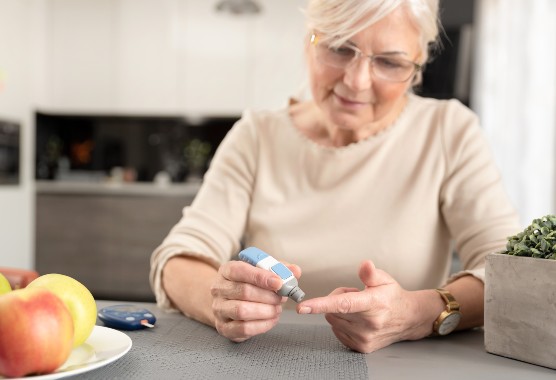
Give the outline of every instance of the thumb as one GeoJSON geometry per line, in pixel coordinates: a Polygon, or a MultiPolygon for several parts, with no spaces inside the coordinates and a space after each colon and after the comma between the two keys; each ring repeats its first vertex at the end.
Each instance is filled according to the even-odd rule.
{"type": "Polygon", "coordinates": [[[385,272],[377,268],[371,260],[366,260],[361,263],[359,271],[359,277],[360,279],[366,287],[374,287],[378,286],[385,285],[395,282],[391,276],[385,272]]]}

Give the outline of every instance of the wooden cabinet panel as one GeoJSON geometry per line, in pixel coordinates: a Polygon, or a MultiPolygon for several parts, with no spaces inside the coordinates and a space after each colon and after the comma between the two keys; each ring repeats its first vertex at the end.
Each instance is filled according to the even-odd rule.
{"type": "Polygon", "coordinates": [[[115,299],[145,301],[154,301],[148,278],[151,252],[160,244],[171,228],[181,217],[182,208],[193,200],[191,196],[136,196],[73,194],[38,194],[36,209],[36,267],[39,274],[54,273],[63,273],[75,278],[88,287],[97,299],[115,299]]]}

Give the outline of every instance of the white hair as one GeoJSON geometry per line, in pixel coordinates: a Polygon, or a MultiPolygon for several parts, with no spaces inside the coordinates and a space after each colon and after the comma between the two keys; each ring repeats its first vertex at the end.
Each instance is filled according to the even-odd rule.
{"type": "Polygon", "coordinates": [[[317,31],[323,34],[328,43],[339,46],[361,31],[381,20],[399,7],[404,6],[421,34],[421,46],[423,63],[427,63],[429,48],[437,47],[440,25],[438,13],[439,9],[439,0],[309,0],[306,12],[307,26],[310,31],[317,31]]]}

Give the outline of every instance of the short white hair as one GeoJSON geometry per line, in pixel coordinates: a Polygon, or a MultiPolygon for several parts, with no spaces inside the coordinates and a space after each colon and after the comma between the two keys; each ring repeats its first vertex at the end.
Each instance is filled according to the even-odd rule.
{"type": "Polygon", "coordinates": [[[423,59],[422,64],[427,62],[429,49],[438,46],[438,37],[440,28],[439,15],[439,0],[309,0],[307,8],[305,12],[309,31],[317,31],[323,34],[323,38],[328,39],[328,43],[339,46],[356,34],[379,21],[401,6],[405,7],[421,35],[421,51],[423,59]]]}

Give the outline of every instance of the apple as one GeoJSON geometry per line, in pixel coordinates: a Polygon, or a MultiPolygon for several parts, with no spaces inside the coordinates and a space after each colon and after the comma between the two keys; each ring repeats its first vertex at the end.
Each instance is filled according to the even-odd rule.
{"type": "Polygon", "coordinates": [[[0,295],[5,294],[12,291],[11,286],[9,282],[5,276],[1,273],[0,274],[0,295]]]}
{"type": "Polygon", "coordinates": [[[33,289],[19,289],[0,296],[0,375],[10,377],[20,377],[30,374],[45,374],[53,372],[67,360],[73,348],[73,321],[69,311],[63,302],[53,293],[45,289],[37,288],[33,289]]]}
{"type": "Polygon", "coordinates": [[[94,298],[90,292],[82,283],[71,277],[61,274],[50,273],[40,276],[27,285],[27,288],[44,288],[50,290],[60,298],[68,308],[73,319],[74,327],[74,348],[85,342],[90,335],[96,323],[97,313],[96,304],[94,298]]]}

